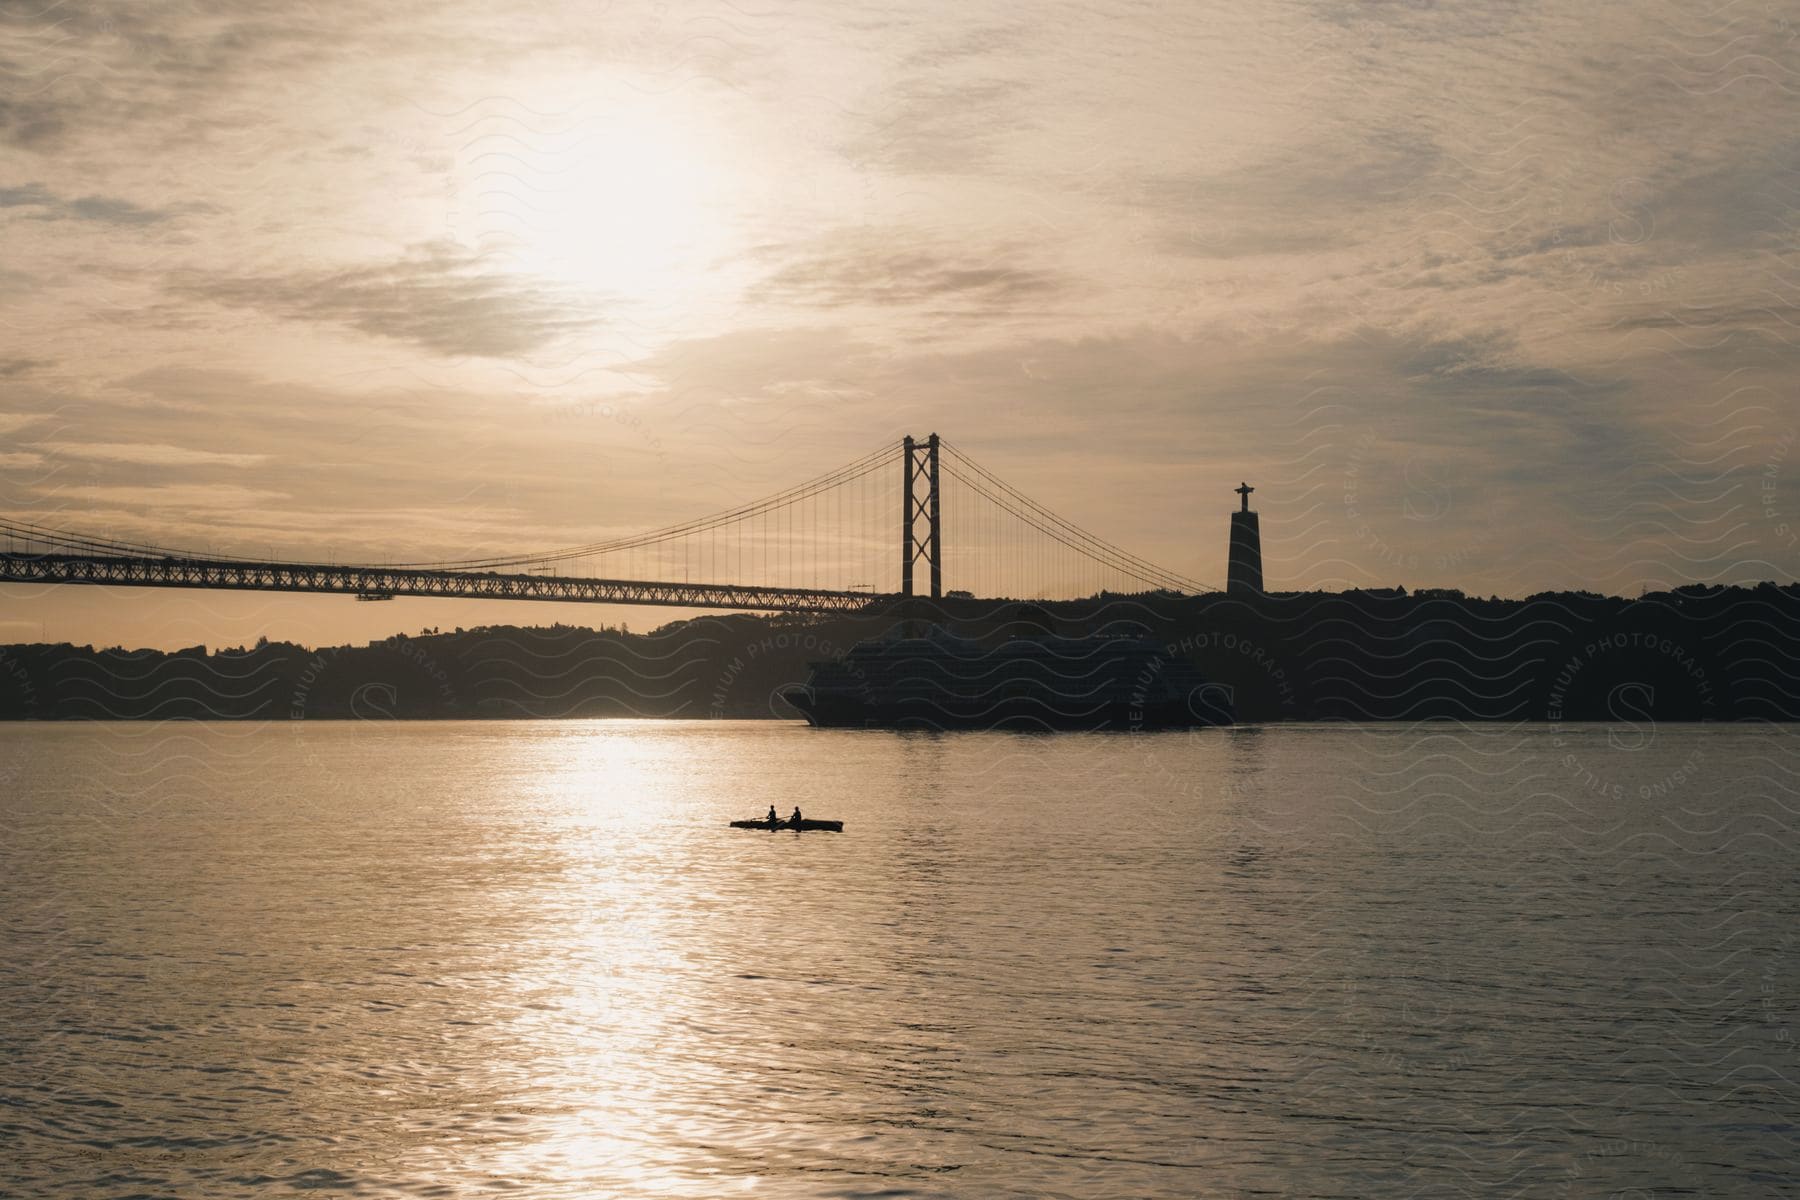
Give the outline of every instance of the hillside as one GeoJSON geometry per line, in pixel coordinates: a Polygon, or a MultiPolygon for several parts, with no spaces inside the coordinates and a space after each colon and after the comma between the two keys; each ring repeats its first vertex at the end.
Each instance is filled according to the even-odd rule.
{"type": "MultiPolygon", "coordinates": [[[[1035,606],[972,601],[916,602],[907,615],[937,619],[968,635],[997,638],[1047,627],[1070,633],[1124,620],[1147,625],[1168,648],[1234,689],[1241,720],[1793,720],[1800,716],[1800,586],[1764,584],[1748,588],[1686,588],[1629,600],[1586,593],[1543,594],[1520,600],[1470,598],[1453,592],[1294,593],[1259,597],[1144,595],[1035,606]]],[[[248,648],[158,652],[41,644],[0,647],[0,719],[251,719],[607,717],[742,718],[794,716],[775,691],[806,678],[807,664],[892,628],[901,613],[854,617],[726,615],[679,622],[645,635],[577,627],[492,627],[392,637],[369,645],[315,649],[270,641],[248,648]]]]}

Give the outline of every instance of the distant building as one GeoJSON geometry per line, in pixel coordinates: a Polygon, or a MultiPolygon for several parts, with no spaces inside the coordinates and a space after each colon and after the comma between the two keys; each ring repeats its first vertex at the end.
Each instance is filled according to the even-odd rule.
{"type": "Polygon", "coordinates": [[[1249,509],[1249,496],[1255,489],[1242,482],[1236,491],[1241,497],[1241,510],[1232,513],[1228,567],[1227,590],[1234,593],[1263,591],[1263,573],[1258,514],[1249,509]]]}

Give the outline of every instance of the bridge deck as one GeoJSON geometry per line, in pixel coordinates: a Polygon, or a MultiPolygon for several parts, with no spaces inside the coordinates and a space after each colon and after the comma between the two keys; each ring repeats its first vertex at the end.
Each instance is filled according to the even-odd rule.
{"type": "Polygon", "coordinates": [[[645,605],[746,610],[838,612],[857,611],[884,598],[867,592],[728,584],[682,583],[354,566],[154,557],[0,553],[0,582],[215,589],[645,605]]]}

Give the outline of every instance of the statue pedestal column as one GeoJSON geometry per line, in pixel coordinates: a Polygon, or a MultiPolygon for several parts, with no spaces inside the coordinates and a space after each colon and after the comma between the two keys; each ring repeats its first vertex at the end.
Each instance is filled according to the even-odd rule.
{"type": "Polygon", "coordinates": [[[1227,586],[1228,592],[1261,592],[1263,588],[1263,575],[1258,514],[1248,509],[1249,495],[1256,489],[1242,482],[1236,491],[1242,501],[1240,510],[1232,514],[1230,533],[1227,586]]]}

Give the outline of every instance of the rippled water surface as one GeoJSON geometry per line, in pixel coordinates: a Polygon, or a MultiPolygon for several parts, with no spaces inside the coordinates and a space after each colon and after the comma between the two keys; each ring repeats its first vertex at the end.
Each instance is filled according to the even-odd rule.
{"type": "Polygon", "coordinates": [[[323,1189],[363,1194],[585,1196],[1794,1195],[1800,1151],[1800,893],[1796,880],[1800,732],[1720,728],[1287,727],[1141,736],[892,735],[763,723],[457,723],[0,727],[0,1195],[210,1197],[323,1189]],[[843,835],[733,831],[726,820],[794,806],[847,823],[843,835]]]}

